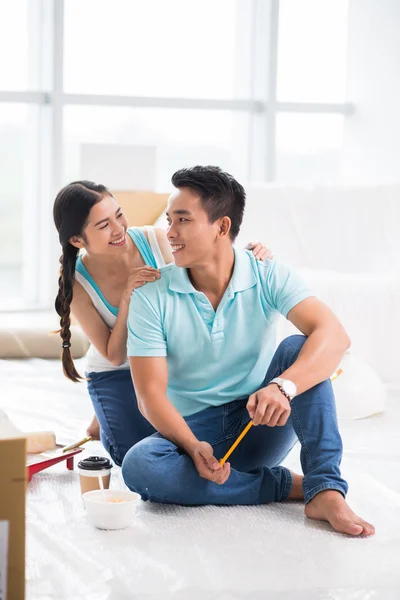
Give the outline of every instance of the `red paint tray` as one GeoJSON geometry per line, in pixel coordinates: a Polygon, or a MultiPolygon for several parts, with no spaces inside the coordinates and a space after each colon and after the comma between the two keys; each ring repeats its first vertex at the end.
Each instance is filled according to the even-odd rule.
{"type": "Polygon", "coordinates": [[[28,482],[30,482],[34,474],[46,469],[62,461],[66,461],[66,467],[69,471],[74,469],[74,456],[82,452],[83,448],[81,446],[65,452],[62,452],[63,445],[57,445],[56,449],[47,451],[39,454],[27,454],[27,463],[26,461],[28,482]]]}

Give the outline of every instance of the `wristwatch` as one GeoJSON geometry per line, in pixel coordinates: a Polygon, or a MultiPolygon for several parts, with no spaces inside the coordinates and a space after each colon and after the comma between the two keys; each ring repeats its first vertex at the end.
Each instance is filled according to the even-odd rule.
{"type": "Polygon", "coordinates": [[[297,392],[297,387],[295,383],[289,380],[283,378],[277,377],[272,380],[269,384],[276,384],[279,388],[281,392],[285,395],[288,400],[290,401],[296,396],[297,392]]]}

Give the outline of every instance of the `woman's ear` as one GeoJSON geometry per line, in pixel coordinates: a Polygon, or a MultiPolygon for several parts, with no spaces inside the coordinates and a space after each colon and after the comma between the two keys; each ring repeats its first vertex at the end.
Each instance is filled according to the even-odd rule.
{"type": "Polygon", "coordinates": [[[79,236],[73,236],[68,240],[71,245],[80,249],[85,247],[84,243],[81,237],[79,236]]]}

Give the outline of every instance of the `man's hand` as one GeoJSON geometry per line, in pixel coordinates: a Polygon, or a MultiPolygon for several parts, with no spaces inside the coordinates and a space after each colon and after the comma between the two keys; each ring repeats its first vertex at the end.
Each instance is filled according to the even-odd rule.
{"type": "Polygon", "coordinates": [[[280,390],[275,383],[259,390],[250,396],[247,405],[247,409],[254,425],[267,425],[271,427],[278,426],[284,426],[288,420],[291,410],[289,401],[280,390]]]}
{"type": "Polygon", "coordinates": [[[226,463],[221,467],[218,461],[214,456],[212,446],[206,442],[202,442],[198,441],[190,451],[190,455],[201,477],[213,482],[221,485],[225,483],[229,477],[230,473],[230,463],[226,463]]]}

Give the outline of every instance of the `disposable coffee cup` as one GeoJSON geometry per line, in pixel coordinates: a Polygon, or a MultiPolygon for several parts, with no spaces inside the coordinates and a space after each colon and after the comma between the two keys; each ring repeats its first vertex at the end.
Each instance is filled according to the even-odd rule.
{"type": "Polygon", "coordinates": [[[99,479],[101,478],[104,488],[109,490],[112,464],[108,458],[99,456],[92,456],[83,460],[78,463],[78,470],[80,478],[80,486],[82,494],[89,491],[101,489],[101,485],[99,479]]]}

